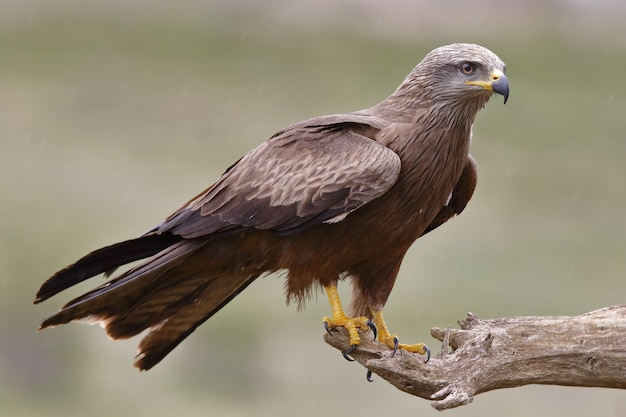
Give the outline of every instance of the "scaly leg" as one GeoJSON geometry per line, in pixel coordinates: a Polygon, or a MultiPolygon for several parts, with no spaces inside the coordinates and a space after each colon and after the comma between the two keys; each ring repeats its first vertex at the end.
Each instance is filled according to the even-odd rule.
{"type": "Polygon", "coordinates": [[[325,288],[331,308],[332,317],[324,317],[323,322],[326,330],[330,332],[330,329],[337,327],[343,327],[349,331],[350,341],[351,348],[343,353],[344,357],[349,360],[352,360],[347,355],[356,349],[360,342],[360,336],[357,329],[363,329],[367,330],[369,327],[374,333],[374,338],[376,338],[376,328],[370,319],[364,316],[352,318],[347,317],[345,314],[341,304],[336,285],[330,285],[325,288]]]}
{"type": "Polygon", "coordinates": [[[378,330],[378,340],[383,343],[394,349],[394,354],[400,348],[412,353],[425,354],[427,355],[426,361],[428,361],[430,357],[430,350],[424,343],[410,344],[399,344],[397,335],[390,333],[387,327],[382,314],[382,310],[377,310],[371,309],[371,311],[374,323],[378,330]]]}

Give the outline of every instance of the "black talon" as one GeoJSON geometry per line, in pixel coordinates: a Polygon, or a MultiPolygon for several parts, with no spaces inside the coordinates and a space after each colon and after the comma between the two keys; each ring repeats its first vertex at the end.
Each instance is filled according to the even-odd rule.
{"type": "Polygon", "coordinates": [[[348,355],[353,352],[357,349],[358,345],[353,345],[347,350],[342,352],[343,357],[344,357],[347,361],[352,362],[356,360],[348,355]]]}
{"type": "Polygon", "coordinates": [[[372,375],[372,373],[369,369],[366,374],[366,378],[368,382],[373,382],[372,375]]]}
{"type": "Polygon", "coordinates": [[[368,320],[367,324],[370,329],[372,330],[373,334],[373,339],[376,340],[377,336],[377,330],[376,326],[373,321],[369,320],[368,320]]]}
{"type": "Polygon", "coordinates": [[[325,329],[329,335],[331,334],[331,330],[329,325],[328,322],[325,321],[323,322],[325,329]]]}
{"type": "Polygon", "coordinates": [[[431,356],[431,352],[428,346],[424,345],[424,348],[426,352],[426,358],[425,363],[429,363],[428,362],[431,356]]]}
{"type": "Polygon", "coordinates": [[[397,337],[398,336],[394,336],[393,340],[394,344],[394,347],[393,352],[391,356],[393,358],[397,352],[398,350],[399,345],[399,341],[397,337]]]}

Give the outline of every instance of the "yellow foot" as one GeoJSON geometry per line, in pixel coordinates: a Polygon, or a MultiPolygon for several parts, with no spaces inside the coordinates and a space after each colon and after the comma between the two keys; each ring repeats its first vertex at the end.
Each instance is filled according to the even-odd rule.
{"type": "Polygon", "coordinates": [[[331,307],[332,317],[323,317],[324,326],[329,334],[331,329],[338,327],[343,327],[349,332],[350,348],[342,353],[345,358],[350,361],[354,360],[348,355],[355,351],[360,343],[359,329],[367,331],[369,329],[373,330],[375,340],[377,333],[376,328],[373,322],[368,318],[363,316],[352,318],[347,317],[342,309],[336,287],[336,285],[325,287],[331,307]]]}
{"type": "Polygon", "coordinates": [[[367,331],[370,328],[374,334],[374,340],[376,337],[376,328],[373,322],[366,317],[363,316],[359,317],[351,318],[344,316],[342,317],[333,317],[335,318],[324,317],[323,320],[324,326],[328,333],[330,334],[331,329],[338,327],[344,327],[349,333],[351,347],[347,350],[342,352],[344,358],[350,361],[355,360],[347,356],[351,353],[354,352],[360,343],[360,336],[358,331],[359,329],[367,331]]]}
{"type": "Polygon", "coordinates": [[[389,335],[389,338],[385,338],[379,337],[379,341],[385,344],[394,349],[394,356],[398,349],[402,349],[412,353],[417,353],[422,355],[426,354],[427,356],[426,362],[430,357],[430,349],[423,343],[409,344],[399,343],[397,335],[393,334],[394,335],[389,335]]]}
{"type": "Polygon", "coordinates": [[[430,359],[431,353],[429,348],[424,343],[408,344],[399,343],[398,338],[396,334],[391,334],[388,329],[382,315],[382,310],[372,310],[373,319],[375,325],[378,329],[378,341],[387,345],[393,349],[393,354],[394,356],[398,349],[402,349],[413,353],[417,353],[422,355],[426,355],[426,363],[430,359]]]}

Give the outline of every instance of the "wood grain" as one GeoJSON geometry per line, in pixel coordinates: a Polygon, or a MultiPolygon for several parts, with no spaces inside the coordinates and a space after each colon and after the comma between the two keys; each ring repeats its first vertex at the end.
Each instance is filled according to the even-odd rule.
{"type": "MultiPolygon", "coordinates": [[[[492,390],[534,384],[616,388],[626,388],[626,305],[608,307],[577,316],[542,316],[514,317],[483,320],[469,313],[466,319],[459,322],[460,329],[431,328],[431,335],[443,343],[441,351],[426,363],[422,356],[399,350],[394,357],[389,347],[364,336],[361,345],[351,356],[368,370],[386,380],[401,390],[413,395],[431,400],[434,408],[443,410],[471,403],[475,395],[492,390]]],[[[343,351],[349,347],[347,333],[342,329],[325,335],[326,343],[343,351]]]]}

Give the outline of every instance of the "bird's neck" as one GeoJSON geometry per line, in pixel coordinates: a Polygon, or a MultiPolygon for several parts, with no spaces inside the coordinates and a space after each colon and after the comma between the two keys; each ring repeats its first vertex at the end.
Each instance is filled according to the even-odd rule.
{"type": "Polygon", "coordinates": [[[417,99],[413,97],[403,97],[400,101],[397,97],[392,96],[364,112],[379,115],[383,115],[384,119],[393,124],[411,125],[415,128],[414,135],[415,141],[432,131],[449,132],[455,137],[464,137],[470,133],[476,115],[480,109],[469,106],[452,105],[448,103],[429,100],[417,99]]]}
{"type": "MultiPolygon", "coordinates": [[[[385,118],[391,123],[388,128],[381,136],[381,141],[399,155],[402,161],[403,175],[442,185],[446,184],[444,188],[448,187],[457,180],[466,162],[471,140],[472,124],[479,109],[438,100],[419,98],[414,94],[406,94],[400,89],[377,106],[377,114],[385,114],[385,118]]],[[[447,198],[449,191],[443,191],[447,198]]]]}
{"type": "Polygon", "coordinates": [[[469,131],[477,114],[485,105],[489,99],[489,95],[482,99],[475,97],[469,98],[452,95],[436,95],[428,88],[424,86],[420,76],[409,76],[391,95],[376,106],[377,110],[388,116],[388,120],[395,122],[404,122],[425,119],[421,123],[431,127],[453,129],[460,131],[469,131]]]}

